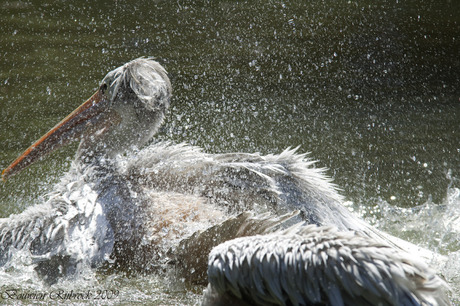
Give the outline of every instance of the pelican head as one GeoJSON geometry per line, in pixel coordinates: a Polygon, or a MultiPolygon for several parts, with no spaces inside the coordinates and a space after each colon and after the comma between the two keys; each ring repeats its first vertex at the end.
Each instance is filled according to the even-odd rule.
{"type": "Polygon", "coordinates": [[[76,140],[81,140],[77,155],[77,161],[89,162],[95,157],[112,157],[127,150],[144,145],[157,131],[164,119],[165,113],[170,104],[170,98],[172,90],[170,81],[164,68],[151,58],[138,58],[110,72],[104,77],[98,90],[84,103],[65,118],[46,134],[33,144],[7,168],[3,171],[2,176],[4,180],[17,173],[45,155],[64,145],[76,140]]]}

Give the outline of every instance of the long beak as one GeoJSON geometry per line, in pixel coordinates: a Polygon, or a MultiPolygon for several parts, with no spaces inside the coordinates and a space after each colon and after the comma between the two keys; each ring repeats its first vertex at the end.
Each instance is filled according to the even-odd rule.
{"type": "Polygon", "coordinates": [[[2,171],[2,179],[5,181],[9,177],[20,172],[22,170],[49,153],[75,140],[79,139],[85,130],[87,125],[90,121],[90,119],[101,113],[104,109],[102,101],[106,101],[101,88],[84,103],[76,109],[53,128],[33,144],[21,155],[5,169],[2,171]]]}

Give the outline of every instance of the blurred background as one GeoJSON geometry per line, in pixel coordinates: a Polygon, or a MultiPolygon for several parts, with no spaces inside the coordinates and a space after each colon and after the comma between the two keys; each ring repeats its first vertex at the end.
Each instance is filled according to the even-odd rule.
{"type": "MultiPolygon", "coordinates": [[[[154,56],[169,72],[174,91],[172,106],[158,138],[197,145],[212,153],[233,151],[279,153],[287,147],[299,147],[299,152],[309,152],[319,167],[326,167],[347,200],[347,205],[372,223],[405,238],[445,253],[457,250],[460,243],[452,227],[460,221],[460,25],[460,2],[452,0],[408,1],[266,1],[97,1],[7,1],[0,2],[0,167],[4,168],[32,143],[93,94],[107,72],[139,56],[154,56]],[[447,230],[444,221],[446,214],[454,217],[447,230]]],[[[73,145],[56,153],[0,185],[0,216],[5,217],[43,199],[69,165],[77,146],[73,145]]]]}

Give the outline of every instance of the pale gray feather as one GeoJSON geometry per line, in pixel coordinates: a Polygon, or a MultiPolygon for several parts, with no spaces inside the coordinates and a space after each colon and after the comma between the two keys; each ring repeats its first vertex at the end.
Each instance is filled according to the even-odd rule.
{"type": "Polygon", "coordinates": [[[239,238],[223,243],[212,250],[209,256],[208,276],[209,284],[203,304],[219,305],[220,297],[238,299],[259,305],[305,305],[318,304],[341,305],[450,305],[447,295],[448,287],[427,265],[408,254],[384,244],[379,243],[355,232],[341,232],[332,227],[324,227],[296,225],[283,231],[270,234],[239,238]]]}

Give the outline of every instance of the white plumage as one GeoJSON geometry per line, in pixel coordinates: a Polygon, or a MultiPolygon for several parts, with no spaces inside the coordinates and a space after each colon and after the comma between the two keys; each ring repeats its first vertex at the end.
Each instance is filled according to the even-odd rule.
{"type": "Polygon", "coordinates": [[[108,265],[117,269],[149,271],[174,261],[188,280],[204,282],[208,251],[219,243],[238,237],[265,234],[224,243],[211,253],[209,268],[210,288],[221,294],[231,293],[236,297],[262,303],[288,304],[329,302],[338,305],[342,302],[361,301],[363,296],[373,303],[392,301],[424,301],[445,302],[444,283],[422,264],[401,254],[399,248],[416,247],[380,232],[351,214],[341,203],[342,199],[329,179],[305,155],[289,149],[278,155],[266,155],[242,153],[208,154],[188,145],[159,142],[142,148],[154,135],[163,121],[165,112],[169,106],[172,89],[164,68],[150,58],[139,58],[108,73],[97,92],[85,103],[34,144],[2,173],[4,178],[13,175],[47,153],[72,140],[80,140],[80,145],[71,168],[45,203],[29,208],[21,214],[0,220],[0,264],[7,262],[15,249],[29,250],[40,273],[51,283],[63,275],[73,275],[80,265],[108,265]],[[300,221],[320,226],[333,226],[338,229],[299,226],[273,233],[300,221]]]}
{"type": "Polygon", "coordinates": [[[448,305],[449,301],[445,293],[447,286],[427,265],[406,253],[353,232],[340,232],[331,227],[318,227],[314,225],[296,225],[286,230],[270,234],[239,238],[223,243],[213,249],[209,255],[208,272],[209,284],[203,301],[203,305],[223,305],[242,300],[254,305],[306,305],[319,304],[342,305],[448,305]]]}

